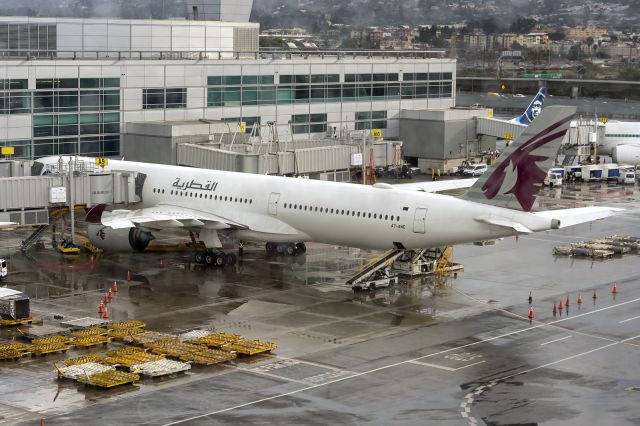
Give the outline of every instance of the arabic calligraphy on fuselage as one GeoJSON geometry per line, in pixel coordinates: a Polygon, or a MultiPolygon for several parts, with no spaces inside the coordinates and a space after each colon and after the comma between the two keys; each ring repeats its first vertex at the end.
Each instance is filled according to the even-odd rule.
{"type": "Polygon", "coordinates": [[[219,182],[207,181],[203,184],[194,180],[186,181],[182,182],[180,178],[177,178],[175,182],[174,182],[172,186],[180,190],[187,190],[208,191],[215,192],[219,182]]]}

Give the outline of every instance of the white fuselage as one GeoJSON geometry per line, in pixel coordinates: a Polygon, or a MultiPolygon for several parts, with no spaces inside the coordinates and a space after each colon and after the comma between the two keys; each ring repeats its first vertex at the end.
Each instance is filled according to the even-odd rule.
{"type": "Polygon", "coordinates": [[[281,242],[296,242],[309,241],[346,246],[375,249],[404,248],[428,248],[467,242],[484,241],[518,234],[512,228],[487,224],[487,219],[518,222],[533,231],[552,229],[550,221],[534,214],[467,201],[450,196],[414,191],[303,179],[270,176],[111,160],[107,169],[133,171],[146,174],[141,201],[135,208],[153,207],[159,205],[174,205],[212,214],[248,227],[232,232],[236,239],[281,242]]]}
{"type": "Polygon", "coordinates": [[[620,145],[630,145],[640,147],[640,122],[606,122],[604,141],[598,145],[598,154],[611,155],[613,148],[620,145]]]}

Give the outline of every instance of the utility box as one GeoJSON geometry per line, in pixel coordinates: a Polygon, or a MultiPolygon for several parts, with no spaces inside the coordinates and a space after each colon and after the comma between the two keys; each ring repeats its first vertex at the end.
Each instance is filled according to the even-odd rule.
{"type": "Polygon", "coordinates": [[[29,318],[30,314],[30,300],[27,295],[19,291],[7,288],[0,288],[0,319],[19,320],[29,318]]]}

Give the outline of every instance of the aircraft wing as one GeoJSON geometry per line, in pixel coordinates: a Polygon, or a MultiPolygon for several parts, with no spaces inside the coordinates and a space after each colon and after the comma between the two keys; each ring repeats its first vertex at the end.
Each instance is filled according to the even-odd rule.
{"type": "Polygon", "coordinates": [[[560,221],[560,228],[563,228],[604,218],[612,216],[620,212],[626,211],[624,209],[609,207],[584,207],[582,208],[552,210],[532,213],[535,215],[551,220],[556,219],[560,221]]]}
{"type": "Polygon", "coordinates": [[[171,205],[159,205],[152,207],[133,210],[115,210],[111,212],[104,212],[100,220],[103,225],[116,229],[136,227],[142,227],[150,229],[183,228],[200,228],[216,230],[227,229],[232,227],[241,229],[247,227],[240,224],[222,217],[208,213],[188,208],[171,205]]]}
{"type": "Polygon", "coordinates": [[[455,179],[439,181],[430,181],[413,183],[392,185],[393,188],[403,190],[427,192],[431,193],[434,192],[438,192],[455,189],[462,189],[471,187],[477,180],[477,178],[470,178],[468,179],[455,179]]]}

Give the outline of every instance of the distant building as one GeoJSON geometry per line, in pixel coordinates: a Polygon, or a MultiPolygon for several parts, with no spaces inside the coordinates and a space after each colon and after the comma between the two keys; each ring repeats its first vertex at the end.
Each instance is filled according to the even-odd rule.
{"type": "Polygon", "coordinates": [[[607,35],[608,30],[601,28],[584,26],[580,27],[567,28],[565,32],[567,39],[579,41],[583,41],[590,37],[596,39],[607,35]]]}

